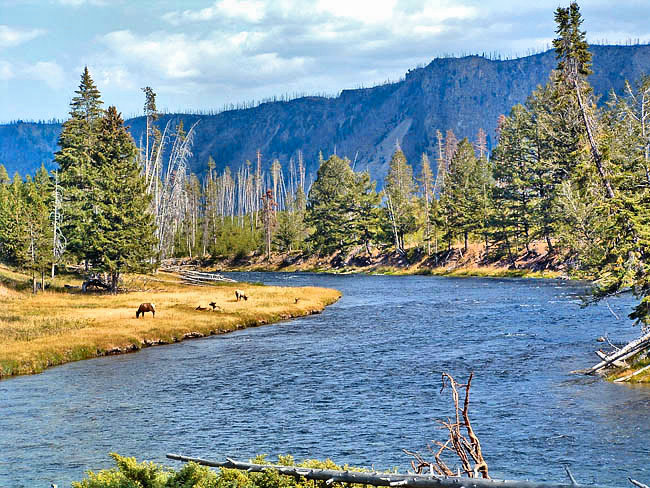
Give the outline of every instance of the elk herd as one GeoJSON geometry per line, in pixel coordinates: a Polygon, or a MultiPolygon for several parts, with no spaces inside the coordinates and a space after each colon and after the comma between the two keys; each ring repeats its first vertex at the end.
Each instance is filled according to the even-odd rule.
{"type": "MultiPolygon", "coordinates": [[[[141,303],[136,312],[136,318],[138,318],[142,315],[144,317],[145,312],[151,312],[153,317],[155,318],[155,312],[156,312],[154,303],[141,303]]],[[[236,300],[234,300],[238,302],[242,300],[247,301],[248,297],[244,291],[239,289],[234,290],[236,300]]],[[[207,305],[214,311],[222,311],[221,307],[217,305],[217,304],[214,300],[207,305]]],[[[199,304],[194,310],[201,311],[207,311],[209,307],[205,307],[199,304]]],[[[297,304],[298,299],[296,299],[297,304]]]]}

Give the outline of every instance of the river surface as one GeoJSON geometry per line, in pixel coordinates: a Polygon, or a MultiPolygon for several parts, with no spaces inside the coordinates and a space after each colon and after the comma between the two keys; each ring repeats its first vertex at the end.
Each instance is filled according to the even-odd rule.
{"type": "Polygon", "coordinates": [[[567,482],[563,465],[567,465],[580,483],[626,486],[628,476],[650,483],[650,388],[611,384],[597,378],[573,375],[568,372],[597,363],[594,350],[601,346],[594,339],[604,334],[623,342],[639,333],[625,317],[632,302],[628,296],[600,305],[581,309],[579,295],[586,291],[580,283],[546,280],[368,276],[263,273],[231,274],[243,280],[291,286],[314,285],[338,288],[344,296],[322,314],[224,335],[142,350],[135,354],[89,360],[56,367],[39,374],[0,381],[0,487],[48,487],[51,481],[63,488],[84,477],[84,471],[112,467],[109,451],[179,467],[164,457],[169,452],[214,459],[228,456],[245,460],[264,452],[273,460],[279,454],[292,454],[298,459],[331,457],[336,463],[407,470],[410,459],[400,449],[425,451],[428,442],[447,438],[435,420],[453,415],[449,389],[440,394],[441,372],[450,372],[461,382],[473,371],[470,414],[493,477],[567,482]]]}

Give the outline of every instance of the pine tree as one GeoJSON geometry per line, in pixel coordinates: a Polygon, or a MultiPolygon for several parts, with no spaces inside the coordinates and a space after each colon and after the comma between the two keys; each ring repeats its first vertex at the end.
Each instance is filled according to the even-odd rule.
{"type": "Polygon", "coordinates": [[[110,107],[100,122],[96,144],[91,155],[97,166],[97,176],[95,184],[95,204],[90,231],[89,255],[97,269],[110,275],[111,292],[117,292],[120,275],[124,272],[142,272],[150,269],[156,243],[153,217],[150,211],[150,196],[146,194],[145,183],[136,159],[137,149],[122,120],[115,107],[110,107]]]}
{"type": "Polygon", "coordinates": [[[28,178],[24,184],[24,216],[27,227],[27,247],[24,254],[26,258],[22,264],[32,272],[32,279],[33,293],[37,292],[37,277],[40,277],[41,289],[45,289],[45,273],[50,270],[53,260],[53,230],[50,218],[52,206],[52,182],[45,168],[41,166],[34,179],[28,178]]]}
{"type": "Polygon", "coordinates": [[[584,131],[588,140],[593,162],[599,175],[607,198],[614,198],[614,191],[606,171],[603,156],[596,140],[593,111],[594,103],[590,98],[592,91],[586,79],[591,72],[591,54],[588,49],[585,32],[580,29],[583,22],[577,2],[572,2],[568,8],[558,7],[555,14],[555,19],[557,26],[556,32],[559,37],[554,39],[553,43],[558,61],[557,72],[557,82],[559,86],[563,85],[572,91],[578,106],[578,112],[582,119],[584,131]]]}
{"type": "Polygon", "coordinates": [[[607,198],[598,176],[594,174],[586,181],[592,185],[582,184],[586,188],[578,207],[589,207],[591,219],[587,220],[582,228],[576,226],[578,237],[588,233],[575,247],[583,269],[596,279],[595,299],[602,299],[629,288],[640,301],[629,316],[639,322],[646,331],[650,325],[650,181],[648,170],[648,134],[646,126],[650,105],[650,78],[641,79],[636,90],[627,84],[626,97],[613,96],[601,120],[601,139],[607,155],[609,174],[614,190],[614,198],[607,198]]]}
{"type": "Polygon", "coordinates": [[[306,224],[314,229],[308,240],[315,251],[326,254],[349,247],[351,238],[345,228],[347,220],[345,209],[354,181],[354,174],[347,159],[342,159],[334,155],[326,160],[322,160],[317,173],[317,177],[310,190],[307,205],[306,224]]]}
{"type": "Polygon", "coordinates": [[[535,186],[534,159],[535,150],[534,139],[531,135],[532,119],[530,114],[523,105],[517,105],[512,109],[509,117],[504,117],[500,123],[498,144],[493,153],[492,157],[495,185],[493,193],[495,202],[492,234],[496,239],[498,245],[505,247],[510,258],[514,257],[512,247],[518,248],[520,244],[528,249],[532,237],[533,207],[536,196],[533,192],[535,186]]]}
{"type": "Polygon", "coordinates": [[[379,241],[383,225],[382,218],[383,214],[379,206],[381,197],[376,190],[376,182],[371,181],[368,171],[353,174],[355,178],[351,197],[348,201],[349,205],[348,209],[350,217],[349,226],[354,244],[362,244],[365,248],[367,253],[371,254],[371,246],[378,241],[379,241]]]}
{"type": "Polygon", "coordinates": [[[70,117],[63,125],[59,141],[60,150],[55,154],[55,162],[59,165],[61,182],[65,211],[65,219],[63,223],[63,233],[66,237],[68,250],[80,260],[85,260],[87,266],[89,257],[86,252],[90,244],[88,240],[90,232],[88,227],[94,207],[94,186],[97,173],[91,153],[96,143],[99,120],[103,113],[100,94],[86,67],[82,73],[80,85],[70,104],[70,117]]]}
{"type": "Polygon", "coordinates": [[[22,264],[28,262],[27,250],[28,232],[27,223],[25,217],[25,191],[22,179],[16,171],[10,183],[2,186],[3,207],[1,215],[0,238],[2,245],[0,250],[3,261],[14,264],[22,264]]]}
{"type": "Polygon", "coordinates": [[[480,227],[481,196],[483,189],[478,162],[472,144],[466,139],[462,139],[450,163],[449,172],[442,197],[440,202],[441,210],[445,217],[447,226],[445,236],[450,247],[453,240],[458,234],[462,234],[464,238],[464,251],[468,249],[469,234],[480,227]]]}
{"type": "Polygon", "coordinates": [[[0,163],[0,185],[8,185],[11,181],[4,165],[0,163]]]}

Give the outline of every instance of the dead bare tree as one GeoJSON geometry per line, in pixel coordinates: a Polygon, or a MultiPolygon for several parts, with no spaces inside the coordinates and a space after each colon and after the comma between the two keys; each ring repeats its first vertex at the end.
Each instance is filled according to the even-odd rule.
{"type": "Polygon", "coordinates": [[[54,207],[51,216],[53,227],[53,257],[51,269],[51,277],[54,278],[56,265],[58,264],[65,251],[67,242],[66,239],[61,230],[62,214],[61,210],[62,204],[62,197],[59,182],[58,172],[54,171],[53,205],[54,207]]]}
{"type": "Polygon", "coordinates": [[[446,442],[433,441],[434,449],[431,445],[427,446],[434,457],[434,462],[425,460],[418,452],[412,452],[405,449],[403,451],[414,458],[411,462],[412,467],[417,474],[424,474],[427,470],[432,474],[447,476],[460,476],[464,474],[468,477],[490,479],[488,472],[488,466],[483,456],[480,442],[473,429],[468,415],[469,403],[469,394],[473,373],[471,373],[466,384],[458,384],[453,377],[447,373],[443,371],[441,393],[447,385],[451,389],[455,412],[455,421],[449,418],[445,421],[439,420],[440,424],[448,431],[449,437],[446,442]],[[462,468],[453,471],[441,456],[448,451],[454,452],[460,460],[462,468]],[[465,396],[462,409],[459,404],[459,390],[465,388],[465,396]]]}
{"type": "Polygon", "coordinates": [[[271,246],[272,235],[277,221],[276,218],[276,212],[277,204],[274,199],[273,190],[268,189],[262,199],[263,204],[262,207],[262,218],[264,226],[267,260],[270,260],[271,246]]]}

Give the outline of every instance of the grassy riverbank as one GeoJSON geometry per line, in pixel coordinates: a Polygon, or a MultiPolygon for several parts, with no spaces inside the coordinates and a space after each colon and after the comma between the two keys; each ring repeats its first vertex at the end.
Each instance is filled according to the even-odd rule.
{"type": "MultiPolygon", "coordinates": [[[[25,290],[28,277],[4,268],[0,268],[0,315],[0,377],[41,372],[46,368],[68,362],[100,356],[136,351],[143,347],[177,342],[187,338],[200,337],[317,313],[340,298],[340,291],[311,287],[287,288],[241,283],[225,283],[212,286],[195,287],[182,284],[175,275],[160,273],[154,277],[140,277],[132,279],[130,286],[142,290],[117,295],[99,294],[82,294],[80,289],[64,289],[62,279],[55,280],[51,289],[34,296],[25,290]],[[150,313],[137,320],[134,313],[142,302],[154,302],[156,307],[155,319],[150,313]],[[248,300],[236,301],[234,289],[241,289],[247,294],[248,300]],[[219,309],[212,311],[208,304],[215,301],[219,309]],[[195,310],[198,305],[210,309],[205,311],[195,310]]],[[[81,280],[67,277],[66,283],[79,286],[81,280]]]]}

